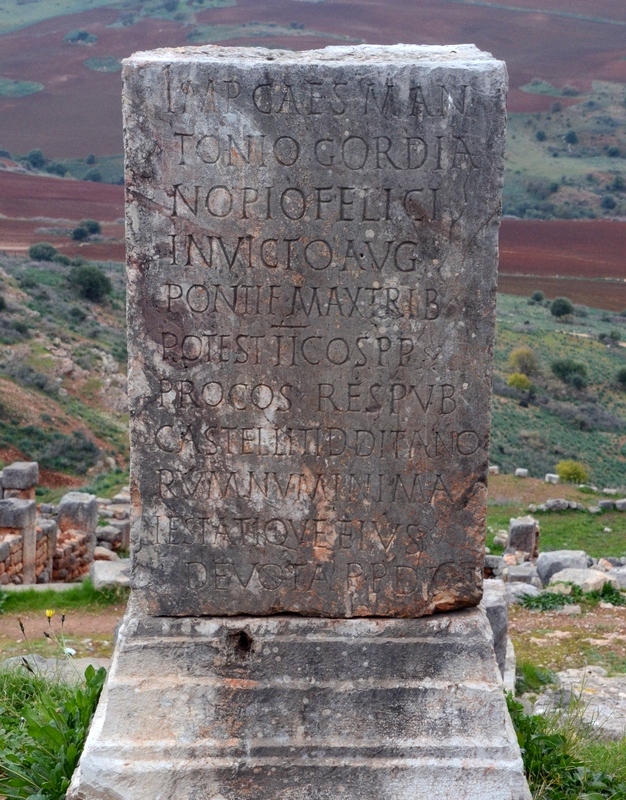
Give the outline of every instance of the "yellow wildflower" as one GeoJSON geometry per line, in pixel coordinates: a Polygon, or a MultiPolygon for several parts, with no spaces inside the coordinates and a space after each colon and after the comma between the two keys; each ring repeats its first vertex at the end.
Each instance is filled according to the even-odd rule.
{"type": "Polygon", "coordinates": [[[50,620],[55,614],[56,613],[55,610],[51,609],[47,609],[45,613],[47,618],[50,620]]]}

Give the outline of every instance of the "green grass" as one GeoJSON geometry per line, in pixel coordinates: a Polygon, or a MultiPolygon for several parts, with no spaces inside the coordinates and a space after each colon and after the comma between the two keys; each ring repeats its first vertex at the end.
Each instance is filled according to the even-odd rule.
{"type": "MultiPolygon", "coordinates": [[[[539,521],[541,530],[540,537],[540,551],[548,551],[566,549],[583,550],[593,557],[613,556],[618,557],[626,556],[626,512],[607,512],[597,515],[576,511],[564,512],[548,512],[534,515],[539,521]],[[611,528],[611,533],[604,532],[605,527],[611,528]]],[[[491,531],[487,537],[487,544],[495,552],[497,548],[493,547],[493,536],[496,530],[508,528],[510,518],[524,515],[528,513],[527,509],[518,505],[488,505],[487,522],[491,531]]]]}
{"type": "Polygon", "coordinates": [[[114,56],[107,56],[103,57],[95,57],[86,59],[83,63],[85,67],[93,71],[100,72],[111,73],[121,71],[122,67],[120,59],[114,56]]]}
{"type": "Polygon", "coordinates": [[[0,78],[0,97],[14,98],[27,96],[34,93],[41,91],[45,88],[44,85],[36,82],[14,80],[6,78],[0,78]]]}
{"type": "Polygon", "coordinates": [[[40,591],[35,590],[9,591],[3,593],[4,602],[0,610],[1,614],[16,614],[54,609],[58,613],[65,613],[72,610],[93,611],[106,607],[125,603],[129,594],[129,590],[123,587],[100,590],[95,590],[91,582],[88,578],[80,584],[75,585],[63,591],[46,590],[40,591]]]}

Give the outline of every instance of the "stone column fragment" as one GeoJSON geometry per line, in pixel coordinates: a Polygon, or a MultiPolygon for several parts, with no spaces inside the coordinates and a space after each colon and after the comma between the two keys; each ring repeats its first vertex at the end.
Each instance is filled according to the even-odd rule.
{"type": "Polygon", "coordinates": [[[334,616],[415,616],[476,604],[481,597],[498,232],[504,148],[506,73],[503,64],[472,46],[423,47],[417,46],[330,48],[306,53],[207,47],[137,53],[124,66],[129,297],[128,301],[132,472],[144,510],[134,540],[134,584],[157,614],[267,614],[281,612],[334,616]]]}

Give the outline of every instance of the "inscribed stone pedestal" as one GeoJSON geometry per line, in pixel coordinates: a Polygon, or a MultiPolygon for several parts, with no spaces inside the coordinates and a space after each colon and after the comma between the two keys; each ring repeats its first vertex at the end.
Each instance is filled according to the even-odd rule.
{"type": "Polygon", "coordinates": [[[134,488],[141,498],[142,516],[133,534],[134,584],[151,613],[163,615],[300,613],[305,615],[410,617],[477,604],[481,593],[498,231],[504,143],[506,75],[504,65],[472,46],[423,47],[417,46],[334,48],[304,53],[208,47],[138,53],[124,63],[129,295],[130,393],[134,488]]]}

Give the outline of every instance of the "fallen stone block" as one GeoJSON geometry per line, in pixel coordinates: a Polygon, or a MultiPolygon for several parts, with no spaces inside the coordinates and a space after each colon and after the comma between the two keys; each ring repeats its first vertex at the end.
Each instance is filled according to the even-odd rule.
{"type": "Polygon", "coordinates": [[[36,503],[32,500],[27,500],[16,498],[4,499],[0,501],[0,528],[22,529],[34,524],[36,517],[36,503]]]}
{"type": "Polygon", "coordinates": [[[584,568],[586,569],[566,568],[552,575],[550,579],[550,586],[557,583],[571,583],[581,588],[583,592],[588,592],[602,589],[607,582],[619,589],[619,584],[616,578],[609,573],[602,572],[596,569],[584,568]]]}
{"type": "Polygon", "coordinates": [[[496,658],[501,675],[504,676],[508,630],[508,607],[504,581],[495,579],[488,579],[483,582],[483,595],[482,604],[485,609],[493,634],[496,658]]]}
{"type": "Polygon", "coordinates": [[[599,508],[603,511],[609,511],[613,510],[615,506],[615,502],[611,500],[605,499],[600,499],[597,504],[599,508]]]}
{"type": "Polygon", "coordinates": [[[37,462],[16,462],[4,467],[2,471],[2,487],[5,489],[24,490],[29,489],[37,485],[39,477],[39,468],[37,462]]]}
{"type": "Polygon", "coordinates": [[[539,579],[536,567],[532,564],[528,563],[527,564],[523,564],[507,567],[505,571],[506,581],[510,583],[518,582],[525,583],[532,583],[533,579],[539,579]]]}
{"type": "Polygon", "coordinates": [[[524,597],[529,596],[535,597],[540,593],[539,589],[533,585],[526,583],[514,582],[512,583],[508,582],[505,584],[507,601],[510,604],[515,604],[520,602],[524,597]]]}
{"type": "Polygon", "coordinates": [[[531,516],[525,516],[510,519],[507,541],[507,550],[527,552],[533,558],[538,555],[539,523],[531,516]]]}
{"type": "Polygon", "coordinates": [[[560,478],[557,474],[551,473],[547,473],[545,476],[544,481],[551,484],[556,485],[560,483],[560,478]]]}
{"type": "Polygon", "coordinates": [[[104,588],[116,586],[122,586],[126,587],[130,586],[130,559],[119,559],[115,561],[94,561],[91,565],[89,573],[93,585],[96,590],[100,590],[104,588]]]}
{"type": "Polygon", "coordinates": [[[90,494],[78,492],[68,492],[61,500],[58,509],[58,518],[57,522],[60,531],[77,530],[90,534],[95,534],[98,518],[98,507],[96,497],[90,494]]]}
{"type": "Polygon", "coordinates": [[[561,550],[540,553],[536,565],[538,574],[544,586],[548,583],[552,575],[564,569],[569,568],[583,569],[588,567],[587,555],[584,551],[561,550]]]}
{"type": "Polygon", "coordinates": [[[94,561],[108,561],[110,562],[120,560],[118,555],[111,550],[101,546],[96,546],[94,550],[94,561]]]}
{"type": "Polygon", "coordinates": [[[529,474],[528,469],[522,468],[517,468],[515,471],[515,477],[522,478],[527,478],[529,474]]]}

